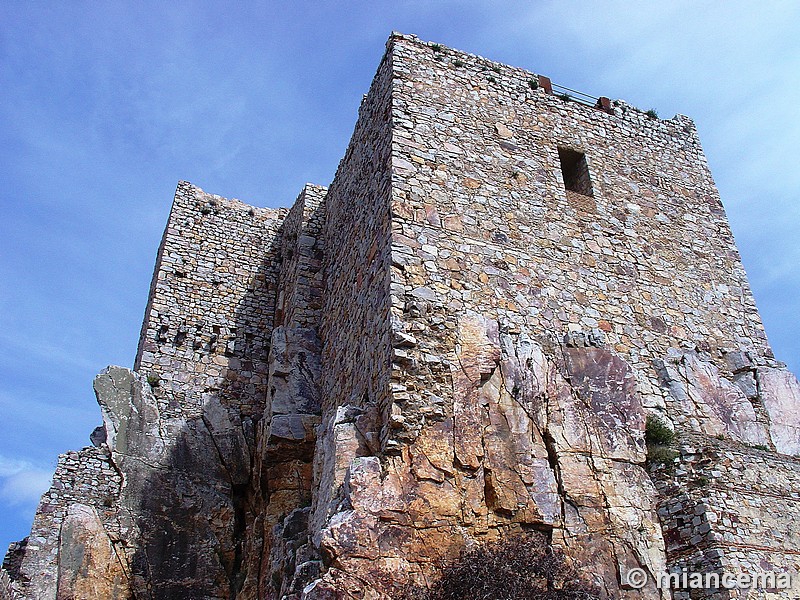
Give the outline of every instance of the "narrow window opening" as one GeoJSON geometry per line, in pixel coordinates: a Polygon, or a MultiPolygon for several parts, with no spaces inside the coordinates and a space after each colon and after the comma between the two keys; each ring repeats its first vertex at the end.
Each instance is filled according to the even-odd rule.
{"type": "Polygon", "coordinates": [[[566,190],[587,196],[593,197],[592,186],[585,154],[574,150],[558,147],[558,153],[563,177],[566,190]]]}

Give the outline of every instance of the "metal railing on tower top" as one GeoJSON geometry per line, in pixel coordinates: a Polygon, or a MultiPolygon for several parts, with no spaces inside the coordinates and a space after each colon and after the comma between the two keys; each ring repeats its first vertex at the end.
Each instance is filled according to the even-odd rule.
{"type": "Polygon", "coordinates": [[[606,97],[597,97],[557,84],[552,83],[548,76],[538,75],[539,85],[548,95],[555,95],[567,101],[572,101],[601,110],[608,113],[613,114],[613,109],[611,105],[611,101],[606,97]]]}

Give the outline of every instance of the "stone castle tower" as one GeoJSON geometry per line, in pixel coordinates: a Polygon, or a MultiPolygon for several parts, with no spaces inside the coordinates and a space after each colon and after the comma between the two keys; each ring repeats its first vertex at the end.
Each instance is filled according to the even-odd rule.
{"type": "MultiPolygon", "coordinates": [[[[663,571],[791,574],[800,582],[800,384],[772,354],[692,120],[682,116],[663,121],[616,100],[587,103],[555,94],[546,77],[394,33],[360,112],[349,147],[329,188],[307,185],[290,210],[257,208],[180,183],[157,259],[134,371],[111,366],[94,380],[104,425],[92,434],[93,447],[61,455],[51,489],[42,497],[30,537],[9,549],[0,596],[36,599],[392,599],[404,586],[432,581],[439,567],[467,548],[530,530],[542,532],[609,598],[668,598],[654,582],[663,571]],[[648,462],[645,432],[648,414],[675,429],[675,441],[648,462]],[[625,574],[639,567],[650,576],[643,589],[633,589],[625,574]]],[[[753,592],[748,597],[793,597],[797,589],[753,592]]]]}

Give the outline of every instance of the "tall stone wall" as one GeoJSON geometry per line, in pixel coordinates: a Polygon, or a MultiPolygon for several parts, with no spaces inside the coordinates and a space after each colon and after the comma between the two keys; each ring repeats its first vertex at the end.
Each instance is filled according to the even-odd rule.
{"type": "Polygon", "coordinates": [[[185,181],[178,186],[169,220],[159,252],[134,369],[158,380],[158,396],[164,398],[165,409],[189,416],[198,414],[207,400],[213,397],[225,407],[246,417],[260,416],[264,409],[268,371],[267,361],[277,293],[277,237],[287,209],[258,208],[206,193],[185,181]]]}
{"type": "MultiPolygon", "coordinates": [[[[394,271],[393,285],[405,293],[434,297],[442,320],[468,308],[504,318],[510,325],[561,338],[566,331],[600,329],[609,345],[635,366],[640,389],[649,404],[663,405],[665,396],[651,361],[665,356],[669,347],[698,346],[711,350],[747,348],[762,354],[769,352],[766,337],[719,198],[691,120],[680,115],[670,120],[653,119],[620,101],[612,114],[547,94],[532,73],[405,37],[395,44],[395,106],[399,112],[393,132],[395,241],[394,260],[404,266],[394,271]],[[566,192],[558,154],[559,147],[584,152],[593,188],[593,196],[566,192]]],[[[441,356],[446,344],[433,353],[441,356]]]]}
{"type": "Polygon", "coordinates": [[[322,421],[315,459],[314,483],[316,494],[313,505],[310,529],[314,545],[318,548],[329,535],[332,522],[347,506],[346,476],[352,460],[359,456],[380,454],[381,450],[379,422],[389,408],[391,346],[389,317],[390,193],[391,128],[392,124],[391,89],[392,73],[391,56],[388,52],[382,60],[369,92],[362,102],[353,136],[326,198],[325,244],[325,301],[321,326],[322,352],[322,421]]]}
{"type": "Polygon", "coordinates": [[[158,574],[145,558],[132,567],[140,572],[142,585],[160,582],[162,594],[202,593],[222,597],[242,586],[239,577],[247,518],[246,504],[256,444],[256,426],[266,407],[270,348],[279,275],[279,238],[286,210],[263,209],[208,194],[184,181],[179,185],[157,263],[135,369],[149,380],[161,420],[168,421],[172,430],[165,451],[174,455],[169,462],[176,468],[166,474],[156,470],[142,477],[142,484],[158,482],[163,491],[155,494],[151,515],[155,528],[142,521],[142,556],[154,555],[160,561],[163,553],[152,545],[174,546],[174,542],[165,538],[198,538],[195,547],[206,546],[209,556],[199,561],[186,556],[193,544],[186,540],[186,548],[174,550],[178,565],[165,560],[158,574]],[[187,461],[186,450],[197,456],[187,461]],[[209,513],[218,515],[210,522],[209,513]]]}
{"type": "Polygon", "coordinates": [[[270,348],[279,275],[278,247],[285,210],[260,209],[205,193],[191,184],[180,182],[159,251],[136,360],[137,373],[113,366],[96,378],[95,390],[105,424],[91,436],[96,448],[82,450],[77,470],[56,478],[53,489],[40,505],[35,528],[23,552],[21,581],[31,597],[139,597],[184,598],[191,594],[214,599],[232,597],[242,585],[246,532],[252,513],[248,506],[257,427],[266,407],[270,348]],[[74,577],[88,566],[75,561],[62,568],[64,535],[85,547],[94,547],[92,573],[107,573],[89,580],[74,577]],[[100,456],[119,478],[115,494],[108,494],[87,453],[100,456]],[[60,488],[71,490],[83,481],[74,494],[60,493],[60,488]],[[102,508],[95,507],[98,494],[103,498],[102,508]]]}

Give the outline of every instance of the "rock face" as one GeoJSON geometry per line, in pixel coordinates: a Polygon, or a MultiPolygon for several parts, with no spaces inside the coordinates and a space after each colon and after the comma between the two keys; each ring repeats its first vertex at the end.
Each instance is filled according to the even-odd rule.
{"type": "Polygon", "coordinates": [[[129,580],[120,560],[97,512],[93,507],[75,503],[71,505],[61,527],[59,546],[58,585],[56,596],[57,600],[101,600],[109,598],[122,598],[128,595],[129,580]]]}
{"type": "Polygon", "coordinates": [[[669,388],[671,395],[680,405],[681,414],[689,418],[692,429],[697,430],[710,436],[723,436],[728,435],[741,442],[759,445],[767,444],[769,435],[765,426],[759,422],[753,405],[742,388],[720,376],[720,372],[712,363],[701,360],[695,352],[674,354],[660,363],[664,379],[669,388]]]}
{"type": "MultiPolygon", "coordinates": [[[[391,599],[430,583],[465,550],[533,530],[557,547],[603,598],[684,598],[688,593],[656,585],[667,570],[792,575],[800,585],[797,561],[800,433],[800,384],[772,355],[692,122],[684,116],[658,121],[623,103],[600,99],[596,108],[554,97],[544,77],[395,33],[360,110],[352,140],[329,189],[306,185],[290,210],[256,208],[180,183],[159,252],[134,370],[111,366],[94,381],[104,424],[91,433],[92,447],[61,456],[52,487],[42,498],[29,539],[12,548],[0,573],[0,594],[35,599],[391,599]],[[646,443],[649,416],[676,430],[672,449],[646,443]],[[627,575],[636,568],[648,577],[640,588],[627,575]]],[[[710,597],[721,590],[704,590],[691,597],[710,597]]]]}
{"type": "Polygon", "coordinates": [[[605,348],[568,348],[564,374],[528,334],[499,335],[497,322],[469,312],[459,322],[456,352],[451,362],[453,398],[400,453],[381,459],[358,441],[358,418],[352,424],[338,418],[333,424],[342,493],[335,506],[324,507],[331,516],[314,541],[335,566],[305,596],[322,597],[343,586],[355,586],[357,581],[376,581],[373,593],[393,597],[409,582],[423,583],[438,560],[455,558],[463,547],[529,528],[543,529],[589,571],[608,595],[615,597],[619,594],[618,569],[644,568],[653,574],[665,569],[663,543],[654,505],[655,490],[644,468],[644,413],[631,368],[605,348]]]}

